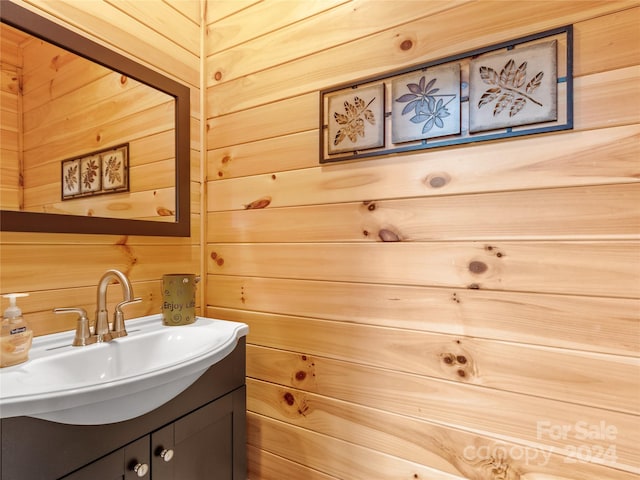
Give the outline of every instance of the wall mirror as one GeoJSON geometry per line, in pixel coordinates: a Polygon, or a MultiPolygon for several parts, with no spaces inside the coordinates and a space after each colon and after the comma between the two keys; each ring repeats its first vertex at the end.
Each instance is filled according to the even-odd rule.
{"type": "Polygon", "coordinates": [[[7,231],[175,236],[190,236],[190,177],[189,88],[163,75],[28,10],[3,0],[0,15],[2,54],[2,144],[0,148],[0,230],[7,231]]]}

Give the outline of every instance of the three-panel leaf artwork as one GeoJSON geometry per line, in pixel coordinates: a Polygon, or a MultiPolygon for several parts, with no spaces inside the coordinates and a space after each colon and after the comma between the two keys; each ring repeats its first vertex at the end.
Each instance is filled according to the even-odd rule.
{"type": "Polygon", "coordinates": [[[129,143],[66,160],[61,161],[61,200],[68,200],[80,197],[109,193],[125,192],[129,190],[129,143]]]}
{"type": "Polygon", "coordinates": [[[321,92],[321,162],[344,159],[350,156],[367,156],[532,133],[546,129],[572,129],[571,85],[569,74],[570,50],[559,52],[559,41],[568,36],[571,27],[565,27],[562,31],[518,44],[502,46],[493,50],[489,48],[437,62],[336,89],[321,92]],[[559,104],[565,108],[559,115],[559,104]],[[560,89],[563,98],[558,99],[560,89]]]}

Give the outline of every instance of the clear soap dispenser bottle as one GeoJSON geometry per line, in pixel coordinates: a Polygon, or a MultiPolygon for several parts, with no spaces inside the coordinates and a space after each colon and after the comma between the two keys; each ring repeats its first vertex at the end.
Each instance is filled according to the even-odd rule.
{"type": "Polygon", "coordinates": [[[28,296],[26,293],[13,293],[2,296],[8,298],[10,303],[9,307],[5,310],[2,322],[0,337],[0,367],[9,367],[27,361],[30,349],[32,344],[33,332],[27,325],[22,316],[22,311],[16,304],[16,298],[28,296]]]}

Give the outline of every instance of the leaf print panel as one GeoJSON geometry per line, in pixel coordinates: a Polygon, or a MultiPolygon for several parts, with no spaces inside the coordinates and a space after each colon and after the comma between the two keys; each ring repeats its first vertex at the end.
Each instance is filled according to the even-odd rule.
{"type": "Polygon", "coordinates": [[[97,192],[101,190],[101,170],[100,155],[93,155],[91,156],[85,157],[80,160],[81,169],[80,182],[81,182],[80,187],[82,193],[97,192]]]}
{"type": "Polygon", "coordinates": [[[76,195],[80,193],[80,159],[66,160],[62,164],[62,199],[76,195]]]}
{"type": "Polygon", "coordinates": [[[471,133],[505,128],[557,120],[557,40],[519,48],[482,55],[470,61],[469,125],[471,133]]]}
{"type": "Polygon", "coordinates": [[[128,188],[128,145],[105,152],[101,155],[102,165],[102,187],[104,191],[125,190],[128,188]]]}
{"type": "Polygon", "coordinates": [[[394,78],[392,82],[392,143],[399,143],[458,134],[460,133],[460,63],[456,63],[424,69],[394,78]]]}
{"type": "Polygon", "coordinates": [[[348,152],[376,148],[384,146],[384,84],[380,83],[376,85],[360,88],[344,90],[328,95],[328,150],[329,154],[348,152]]]}

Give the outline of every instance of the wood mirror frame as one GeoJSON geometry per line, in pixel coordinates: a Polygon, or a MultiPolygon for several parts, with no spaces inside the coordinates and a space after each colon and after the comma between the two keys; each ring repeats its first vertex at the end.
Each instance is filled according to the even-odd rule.
{"type": "Polygon", "coordinates": [[[160,222],[141,220],[42,213],[4,210],[0,210],[0,231],[69,233],[104,234],[161,236],[190,236],[190,95],[189,88],[167,77],[82,36],[40,16],[33,12],[4,0],[0,12],[0,21],[134,79],[171,96],[175,99],[175,189],[176,193],[175,222],[160,222]]]}

